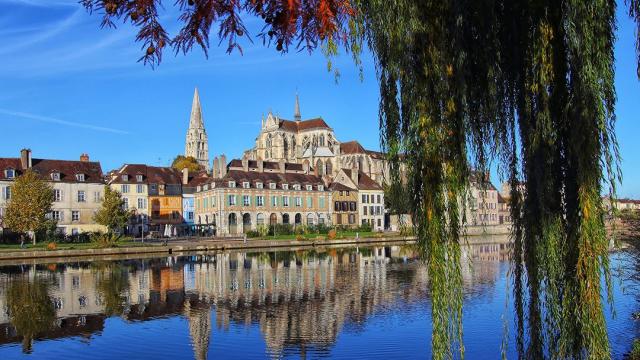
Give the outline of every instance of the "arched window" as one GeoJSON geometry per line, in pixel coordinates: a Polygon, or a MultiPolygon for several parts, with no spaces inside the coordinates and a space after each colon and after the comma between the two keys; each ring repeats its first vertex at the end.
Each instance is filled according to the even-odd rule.
{"type": "Polygon", "coordinates": [[[318,159],[316,163],[316,167],[318,175],[319,176],[323,176],[324,174],[324,165],[322,161],[323,160],[318,159]]]}
{"type": "Polygon", "coordinates": [[[289,214],[283,214],[282,216],[283,222],[282,220],[283,224],[289,224],[289,214]]]}
{"type": "Polygon", "coordinates": [[[320,135],[319,140],[319,146],[324,147],[325,144],[325,140],[324,135],[320,135]]]}
{"type": "Polygon", "coordinates": [[[328,175],[332,175],[333,173],[333,167],[332,162],[331,160],[327,160],[326,165],[326,174],[328,175]]]}
{"type": "Polygon", "coordinates": [[[302,223],[302,215],[299,213],[298,212],[295,216],[295,225],[301,225],[302,223]]]}
{"type": "Polygon", "coordinates": [[[307,217],[307,225],[311,226],[312,225],[314,224],[314,219],[315,219],[313,214],[308,214],[307,217]]]}
{"type": "Polygon", "coordinates": [[[277,223],[277,215],[274,213],[273,212],[270,216],[270,225],[276,225],[277,223]]]}
{"type": "Polygon", "coordinates": [[[259,213],[258,213],[256,219],[256,224],[259,225],[264,225],[264,220],[265,222],[264,215],[265,214],[259,213]]]}

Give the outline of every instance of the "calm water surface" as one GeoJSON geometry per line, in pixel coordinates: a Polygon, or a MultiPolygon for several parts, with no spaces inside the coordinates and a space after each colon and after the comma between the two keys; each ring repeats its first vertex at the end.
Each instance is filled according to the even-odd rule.
{"type": "MultiPolygon", "coordinates": [[[[414,359],[430,357],[430,306],[426,271],[409,246],[392,246],[255,253],[231,253],[112,261],[78,262],[0,267],[0,359],[107,359],[322,358],[414,359]]],[[[509,358],[515,358],[511,311],[507,296],[508,246],[505,241],[486,239],[473,244],[465,250],[465,284],[464,337],[467,359],[499,359],[505,332],[510,335],[506,351],[509,358]]],[[[622,358],[639,329],[630,316],[638,308],[637,293],[630,291],[628,284],[615,281],[615,319],[607,312],[613,358],[622,358]]],[[[628,254],[612,254],[614,267],[624,263],[628,254]]]]}

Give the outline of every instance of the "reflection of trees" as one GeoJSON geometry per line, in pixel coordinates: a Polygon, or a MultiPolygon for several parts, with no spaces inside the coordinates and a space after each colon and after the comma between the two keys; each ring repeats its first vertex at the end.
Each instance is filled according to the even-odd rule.
{"type": "Polygon", "coordinates": [[[129,288],[128,274],[126,268],[120,264],[116,263],[104,263],[96,266],[96,289],[103,304],[104,308],[104,314],[108,316],[121,315],[123,312],[127,301],[124,295],[125,291],[129,288]]]}
{"type": "Polygon", "coordinates": [[[17,332],[22,338],[23,352],[27,353],[31,353],[33,340],[36,335],[44,332],[50,329],[54,322],[56,314],[52,300],[48,294],[49,282],[37,277],[30,281],[25,278],[15,279],[11,281],[7,291],[7,300],[10,320],[17,332]]]}

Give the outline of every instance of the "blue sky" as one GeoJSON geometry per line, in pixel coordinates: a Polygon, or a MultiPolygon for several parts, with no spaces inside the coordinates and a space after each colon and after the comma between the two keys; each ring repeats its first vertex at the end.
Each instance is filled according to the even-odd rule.
{"type": "MultiPolygon", "coordinates": [[[[254,45],[244,41],[244,56],[236,52],[229,56],[215,41],[207,60],[199,48],[187,56],[166,53],[161,66],[155,70],[136,62],[141,54],[140,45],[134,42],[135,29],[122,25],[115,29],[99,29],[100,17],[87,14],[74,0],[0,0],[0,130],[0,157],[16,156],[22,147],[32,148],[35,157],[74,159],[84,152],[101,162],[105,172],[126,162],[167,165],[175,155],[183,152],[194,86],[199,88],[205,122],[209,136],[211,157],[224,152],[228,157],[240,157],[243,150],[251,147],[259,130],[261,116],[270,110],[285,118],[292,118],[295,92],[300,94],[302,117],[323,117],[335,131],[340,141],[357,139],[367,148],[379,149],[378,114],[378,88],[371,58],[364,56],[364,78],[361,82],[357,69],[348,55],[338,58],[336,64],[342,73],[339,82],[327,69],[327,61],[321,53],[293,52],[284,55],[262,45],[259,39],[254,45]]],[[[616,68],[618,135],[622,153],[624,180],[619,192],[621,196],[640,197],[640,142],[636,140],[640,125],[637,120],[640,83],[635,74],[634,25],[620,8],[616,68]]],[[[260,25],[257,19],[249,19],[247,25],[254,34],[260,25]]],[[[165,14],[170,24],[175,14],[165,14]]],[[[168,28],[174,35],[177,26],[168,28]]]]}

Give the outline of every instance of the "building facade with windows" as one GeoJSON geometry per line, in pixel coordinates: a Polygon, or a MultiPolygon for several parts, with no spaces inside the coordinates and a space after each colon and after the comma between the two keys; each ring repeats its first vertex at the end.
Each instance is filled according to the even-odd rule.
{"type": "Polygon", "coordinates": [[[505,220],[505,216],[508,210],[506,200],[504,200],[504,205],[500,205],[500,195],[495,186],[491,183],[488,173],[473,172],[470,177],[470,187],[468,197],[468,203],[466,209],[466,220],[468,225],[473,226],[478,226],[499,225],[506,222],[510,222],[510,217],[505,220]],[[500,216],[502,214],[502,222],[500,216]]]}
{"type": "MultiPolygon", "coordinates": [[[[384,204],[384,190],[379,184],[363,172],[355,169],[340,169],[334,177],[332,187],[335,188],[339,185],[357,190],[356,200],[358,225],[369,225],[373,231],[384,231],[388,226],[387,216],[384,204]]],[[[341,211],[343,205],[341,203],[341,211]]],[[[350,206],[349,211],[352,211],[350,206]]]]}
{"type": "Polygon", "coordinates": [[[331,224],[331,194],[321,177],[314,174],[311,168],[296,163],[255,161],[245,160],[232,160],[227,167],[219,172],[220,176],[198,186],[195,196],[195,210],[196,224],[216,226],[218,235],[237,234],[277,224],[289,224],[293,226],[331,224]]]}
{"type": "Polygon", "coordinates": [[[29,169],[38,174],[51,185],[54,194],[50,217],[57,221],[58,230],[67,235],[72,235],[84,232],[103,231],[107,229],[101,225],[96,224],[93,218],[102,205],[105,184],[103,178],[100,162],[90,162],[88,154],[82,154],[79,161],[40,159],[33,158],[31,150],[23,149],[20,154],[20,158],[0,158],[0,190],[2,194],[0,202],[0,214],[4,215],[8,203],[11,199],[11,185],[15,179],[29,169]]]}
{"type": "Polygon", "coordinates": [[[282,160],[289,163],[306,164],[307,167],[314,168],[317,175],[332,178],[342,168],[357,168],[381,185],[389,179],[389,165],[383,153],[365,149],[359,142],[355,141],[342,142],[338,140],[334,131],[322,118],[302,119],[298,97],[296,96],[293,120],[286,120],[270,112],[266,118],[262,120],[262,126],[256,139],[254,147],[244,152],[243,158],[251,160],[278,161],[282,160]]]}
{"type": "Polygon", "coordinates": [[[138,236],[149,231],[149,199],[148,166],[141,164],[125,164],[119,169],[111,173],[111,177],[109,180],[109,186],[114,190],[120,193],[125,204],[125,209],[132,211],[132,216],[129,222],[127,232],[132,235],[138,236]]]}
{"type": "Polygon", "coordinates": [[[333,211],[332,214],[332,221],[335,226],[352,228],[360,226],[358,207],[358,190],[338,182],[333,182],[330,187],[332,194],[333,211]]]}

